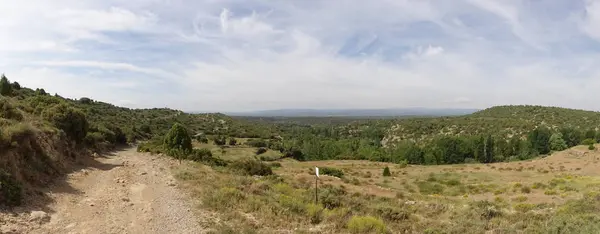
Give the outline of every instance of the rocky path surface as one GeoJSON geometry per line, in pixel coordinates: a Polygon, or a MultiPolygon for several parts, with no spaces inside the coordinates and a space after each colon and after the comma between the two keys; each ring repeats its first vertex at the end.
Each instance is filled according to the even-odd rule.
{"type": "Polygon", "coordinates": [[[204,233],[194,213],[193,206],[188,197],[176,188],[177,184],[170,171],[170,166],[177,162],[164,157],[137,153],[134,148],[129,148],[109,155],[95,158],[96,167],[91,167],[69,174],[65,182],[51,188],[48,195],[52,202],[44,209],[38,211],[31,208],[25,211],[16,212],[11,215],[4,215],[1,233],[70,233],[74,234],[97,233],[204,233]]]}

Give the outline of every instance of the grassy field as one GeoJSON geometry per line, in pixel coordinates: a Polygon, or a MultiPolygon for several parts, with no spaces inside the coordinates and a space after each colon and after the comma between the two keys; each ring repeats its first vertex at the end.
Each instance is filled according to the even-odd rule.
{"type": "MultiPolygon", "coordinates": [[[[533,160],[507,163],[430,166],[401,165],[364,161],[322,161],[300,162],[289,159],[278,160],[276,164],[270,163],[275,175],[260,177],[245,176],[233,172],[227,168],[211,167],[195,163],[183,164],[177,171],[177,176],[194,196],[199,198],[203,207],[215,212],[215,219],[208,221],[216,233],[598,233],[600,229],[600,177],[600,152],[581,146],[533,160]],[[314,166],[340,169],[344,175],[337,177],[325,175],[320,177],[319,203],[314,205],[314,166]],[[389,167],[392,176],[383,176],[384,167],[389,167]]],[[[231,160],[247,157],[254,157],[252,148],[234,147],[221,157],[231,160]]]]}

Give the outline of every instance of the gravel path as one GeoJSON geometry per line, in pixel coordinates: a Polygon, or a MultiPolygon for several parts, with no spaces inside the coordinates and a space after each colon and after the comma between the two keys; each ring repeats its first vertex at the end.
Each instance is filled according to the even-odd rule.
{"type": "Polygon", "coordinates": [[[193,204],[189,202],[187,196],[176,188],[177,184],[170,172],[170,166],[178,162],[163,157],[137,153],[132,147],[109,156],[96,158],[98,167],[86,169],[70,174],[67,178],[67,183],[52,189],[53,193],[49,194],[54,202],[48,206],[50,211],[46,213],[42,211],[29,211],[19,215],[3,225],[0,232],[5,233],[122,233],[200,233],[204,232],[193,211],[193,204]]]}

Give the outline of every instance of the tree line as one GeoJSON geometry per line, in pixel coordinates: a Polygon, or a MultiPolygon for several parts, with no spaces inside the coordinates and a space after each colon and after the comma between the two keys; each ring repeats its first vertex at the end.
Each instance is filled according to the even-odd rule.
{"type": "Polygon", "coordinates": [[[445,164],[472,163],[476,162],[485,163],[513,161],[529,159],[555,151],[560,151],[581,144],[589,145],[592,150],[594,145],[600,138],[600,133],[594,129],[583,131],[577,128],[569,127],[554,129],[539,127],[524,135],[507,137],[489,134],[467,135],[439,135],[428,141],[418,142],[411,140],[404,140],[397,143],[392,146],[384,147],[381,142],[383,136],[381,130],[373,128],[349,136],[346,128],[342,130],[330,127],[296,127],[288,130],[284,141],[269,139],[265,145],[269,148],[280,151],[287,156],[300,160],[335,160],[352,159],[399,163],[422,164],[430,165],[445,164]]]}

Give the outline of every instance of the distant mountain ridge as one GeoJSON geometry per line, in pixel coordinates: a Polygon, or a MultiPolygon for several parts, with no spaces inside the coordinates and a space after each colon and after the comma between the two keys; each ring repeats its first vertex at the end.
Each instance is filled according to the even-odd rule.
{"type": "Polygon", "coordinates": [[[393,109],[282,109],[257,111],[241,112],[226,112],[225,114],[232,116],[250,116],[273,117],[335,117],[367,117],[371,116],[384,117],[411,116],[454,116],[471,114],[480,110],[478,109],[441,108],[395,108],[393,109]]]}

